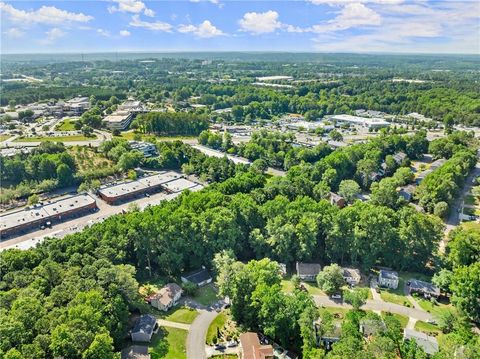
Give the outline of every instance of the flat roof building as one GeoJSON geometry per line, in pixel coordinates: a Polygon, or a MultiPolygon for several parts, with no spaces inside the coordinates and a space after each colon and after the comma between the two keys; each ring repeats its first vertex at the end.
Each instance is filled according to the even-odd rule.
{"type": "Polygon", "coordinates": [[[38,204],[24,209],[6,213],[0,217],[0,236],[4,236],[14,234],[25,230],[29,230],[46,224],[47,221],[62,220],[73,215],[79,214],[83,211],[96,208],[96,200],[87,194],[82,194],[54,201],[50,201],[43,204],[38,204]]]}
{"type": "MultiPolygon", "coordinates": [[[[164,185],[169,182],[183,178],[179,173],[172,171],[162,172],[157,174],[137,179],[137,180],[119,183],[101,188],[98,191],[99,196],[105,201],[110,204],[117,203],[137,196],[141,194],[150,193],[162,190],[170,191],[170,189],[164,185]]],[[[184,180],[191,183],[193,188],[196,184],[188,180],[184,180]]]]}
{"type": "Polygon", "coordinates": [[[127,129],[133,119],[133,115],[131,112],[125,111],[117,111],[107,116],[103,119],[103,123],[104,121],[106,127],[111,130],[123,130],[127,129]]]}
{"type": "Polygon", "coordinates": [[[343,123],[370,128],[379,128],[386,127],[390,126],[390,123],[381,118],[368,118],[342,114],[340,115],[335,115],[330,117],[329,120],[334,121],[337,123],[343,123]]]}

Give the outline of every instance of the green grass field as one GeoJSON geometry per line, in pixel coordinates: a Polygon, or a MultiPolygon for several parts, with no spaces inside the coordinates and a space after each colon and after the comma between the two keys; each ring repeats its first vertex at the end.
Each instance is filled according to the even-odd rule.
{"type": "Polygon", "coordinates": [[[167,314],[164,319],[167,320],[180,323],[191,324],[198,315],[199,313],[195,310],[189,308],[183,307],[182,308],[174,309],[173,310],[166,313],[167,314]]]}
{"type": "Polygon", "coordinates": [[[407,297],[403,295],[399,295],[386,290],[382,289],[380,293],[382,300],[388,302],[409,307],[411,306],[411,304],[407,298],[407,297]]]}
{"type": "Polygon", "coordinates": [[[59,131],[75,131],[74,122],[76,122],[71,120],[71,119],[66,119],[62,121],[56,126],[56,130],[59,131]]]}
{"type": "Polygon", "coordinates": [[[88,141],[93,140],[97,138],[97,136],[87,137],[86,137],[82,135],[75,135],[74,136],[70,136],[48,137],[38,137],[18,138],[13,141],[14,142],[44,142],[48,141],[57,142],[63,142],[84,141],[88,141]]]}
{"type": "Polygon", "coordinates": [[[406,316],[394,313],[387,312],[381,311],[383,317],[388,316],[390,315],[396,318],[400,323],[402,328],[405,328],[407,325],[409,320],[408,316],[406,316]]]}
{"type": "Polygon", "coordinates": [[[436,325],[421,321],[417,321],[415,324],[415,330],[431,335],[433,333],[440,333],[441,331],[436,325]]]}
{"type": "Polygon", "coordinates": [[[7,135],[4,134],[0,135],[0,142],[2,142],[6,140],[11,137],[11,135],[7,135]]]}
{"type": "Polygon", "coordinates": [[[188,333],[187,331],[175,328],[167,328],[161,327],[158,332],[152,339],[149,350],[151,355],[151,359],[181,359],[186,358],[186,340],[188,333]]]}
{"type": "Polygon", "coordinates": [[[208,306],[214,303],[217,299],[217,294],[213,288],[212,285],[206,285],[206,286],[199,288],[198,289],[193,299],[199,303],[203,305],[208,306]]]}
{"type": "Polygon", "coordinates": [[[414,296],[414,297],[416,301],[422,308],[424,310],[430,313],[435,316],[438,316],[442,314],[447,311],[454,310],[454,309],[450,304],[446,304],[440,303],[435,304],[430,301],[423,298],[414,296]]]}
{"type": "Polygon", "coordinates": [[[223,312],[222,312],[213,320],[208,329],[206,339],[206,343],[210,345],[214,344],[214,338],[216,338],[217,334],[217,330],[221,330],[224,326],[227,320],[227,315],[223,312]]]}

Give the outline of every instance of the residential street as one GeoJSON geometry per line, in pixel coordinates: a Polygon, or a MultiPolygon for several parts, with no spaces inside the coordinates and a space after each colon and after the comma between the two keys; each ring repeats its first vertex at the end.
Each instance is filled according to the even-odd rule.
{"type": "MultiPolygon", "coordinates": [[[[367,302],[362,308],[367,310],[380,311],[386,311],[407,316],[416,320],[426,321],[432,319],[432,315],[425,311],[396,304],[377,300],[367,300],[367,302]]],[[[317,306],[334,307],[350,309],[351,306],[342,302],[333,301],[329,298],[325,296],[313,295],[314,300],[317,306]]]]}
{"type": "Polygon", "coordinates": [[[218,314],[215,310],[208,309],[206,310],[201,309],[203,310],[198,310],[200,314],[196,318],[190,326],[190,329],[187,338],[187,342],[186,346],[187,350],[187,359],[206,359],[205,345],[208,328],[212,322],[218,314]]]}

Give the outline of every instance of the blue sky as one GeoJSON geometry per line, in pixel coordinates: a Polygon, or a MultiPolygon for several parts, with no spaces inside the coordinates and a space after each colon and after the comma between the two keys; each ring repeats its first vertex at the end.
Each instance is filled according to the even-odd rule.
{"type": "Polygon", "coordinates": [[[214,0],[143,1],[138,0],[84,1],[65,0],[61,1],[0,1],[2,53],[74,52],[146,51],[273,51],[444,53],[480,53],[480,0],[453,1],[405,0],[368,0],[244,1],[214,0]]]}

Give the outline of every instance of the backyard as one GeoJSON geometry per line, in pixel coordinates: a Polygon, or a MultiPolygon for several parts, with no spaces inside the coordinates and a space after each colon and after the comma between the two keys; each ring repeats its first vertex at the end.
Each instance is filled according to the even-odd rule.
{"type": "Polygon", "coordinates": [[[181,359],[186,358],[186,341],[188,332],[185,330],[173,328],[160,327],[158,333],[153,336],[151,344],[150,342],[149,350],[152,359],[181,359]]]}

